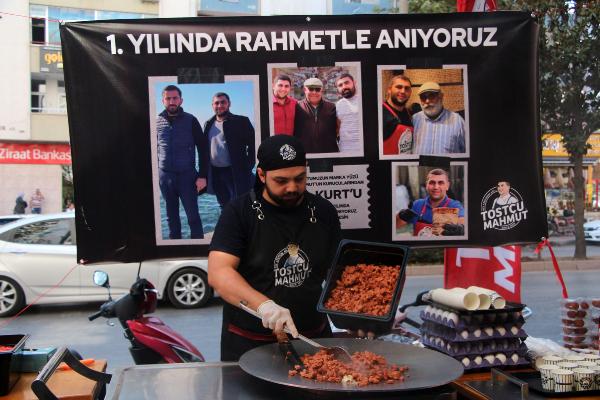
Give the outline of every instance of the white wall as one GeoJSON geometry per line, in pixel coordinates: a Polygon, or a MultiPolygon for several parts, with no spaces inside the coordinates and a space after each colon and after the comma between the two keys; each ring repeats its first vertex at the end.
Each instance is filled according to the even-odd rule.
{"type": "MultiPolygon", "coordinates": [[[[2,87],[2,94],[0,98],[0,140],[7,139],[26,140],[30,138],[30,52],[29,48],[30,40],[30,27],[29,18],[3,14],[0,20],[0,53],[2,57],[0,64],[0,87],[2,87]]],[[[22,0],[1,0],[1,7],[3,12],[24,16],[29,16],[29,2],[22,0]]]]}
{"type": "Polygon", "coordinates": [[[196,0],[160,0],[159,7],[159,17],[162,18],[187,17],[193,17],[197,16],[197,4],[196,0]]]}
{"type": "MultiPolygon", "coordinates": [[[[45,198],[42,208],[42,213],[52,213],[62,211],[62,169],[60,165],[39,165],[17,164],[0,164],[0,215],[12,214],[16,199],[19,193],[25,193],[24,199],[29,203],[31,196],[36,188],[40,189],[45,198]]],[[[25,213],[31,213],[30,207],[28,207],[25,213]]]]}
{"type": "Polygon", "coordinates": [[[271,0],[261,0],[261,14],[265,16],[270,15],[322,15],[327,14],[327,0],[301,0],[293,1],[271,0]]]}

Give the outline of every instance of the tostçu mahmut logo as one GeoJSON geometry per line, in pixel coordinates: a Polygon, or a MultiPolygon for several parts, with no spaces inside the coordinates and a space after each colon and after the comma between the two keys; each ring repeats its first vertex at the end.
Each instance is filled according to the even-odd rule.
{"type": "Polygon", "coordinates": [[[515,227],[522,221],[527,219],[528,211],[522,197],[518,191],[510,186],[510,182],[506,181],[499,181],[496,187],[490,188],[483,197],[481,204],[481,214],[484,225],[484,230],[492,229],[499,230],[509,230],[515,227]]]}

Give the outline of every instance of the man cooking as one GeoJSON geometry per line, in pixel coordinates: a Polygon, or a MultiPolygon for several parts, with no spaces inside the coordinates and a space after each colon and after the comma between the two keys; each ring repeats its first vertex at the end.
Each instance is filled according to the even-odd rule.
{"type": "Polygon", "coordinates": [[[429,171],[425,184],[428,195],[423,199],[419,199],[414,202],[411,208],[400,210],[397,215],[396,222],[398,228],[409,223],[413,224],[413,235],[422,237],[433,236],[460,236],[464,235],[464,209],[460,201],[452,199],[447,196],[447,192],[450,187],[450,183],[448,172],[442,169],[437,168],[429,171]],[[446,217],[447,222],[440,224],[435,222],[434,213],[442,211],[447,211],[448,217],[446,217]],[[449,222],[453,213],[455,217],[455,221],[449,222]]]}
{"type": "Polygon", "coordinates": [[[208,259],[208,280],[225,301],[221,338],[221,361],[237,361],[242,354],[255,347],[276,341],[274,334],[281,333],[285,325],[295,338],[299,332],[310,337],[321,337],[331,335],[326,317],[316,311],[322,284],[340,239],[341,231],[336,209],[330,202],[306,191],[306,155],[302,144],[297,138],[286,135],[275,135],[263,141],[258,150],[257,182],[255,190],[229,203],[223,210],[213,236],[208,259]],[[241,301],[260,314],[262,321],[240,309],[238,305],[241,301]]]}

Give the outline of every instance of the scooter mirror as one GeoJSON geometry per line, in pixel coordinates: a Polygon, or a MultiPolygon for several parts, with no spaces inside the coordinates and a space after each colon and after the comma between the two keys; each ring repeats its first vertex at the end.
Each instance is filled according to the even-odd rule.
{"type": "Polygon", "coordinates": [[[103,271],[99,270],[98,270],[94,272],[93,276],[93,280],[95,284],[95,285],[107,288],[109,288],[109,278],[107,273],[103,271]]]}

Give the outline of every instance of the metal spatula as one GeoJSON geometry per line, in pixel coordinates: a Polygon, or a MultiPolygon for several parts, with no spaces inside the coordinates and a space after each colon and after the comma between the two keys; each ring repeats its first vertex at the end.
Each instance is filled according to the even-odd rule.
{"type": "MultiPolygon", "coordinates": [[[[342,346],[332,346],[330,347],[324,346],[315,341],[304,336],[305,335],[298,334],[298,339],[303,341],[316,348],[325,350],[332,355],[337,359],[342,362],[347,363],[351,363],[352,359],[350,354],[346,348],[342,346]]],[[[262,317],[258,313],[247,306],[240,301],[240,307],[247,312],[252,315],[262,320],[262,317]]],[[[284,332],[291,334],[291,331],[284,325],[284,332]]]]}

